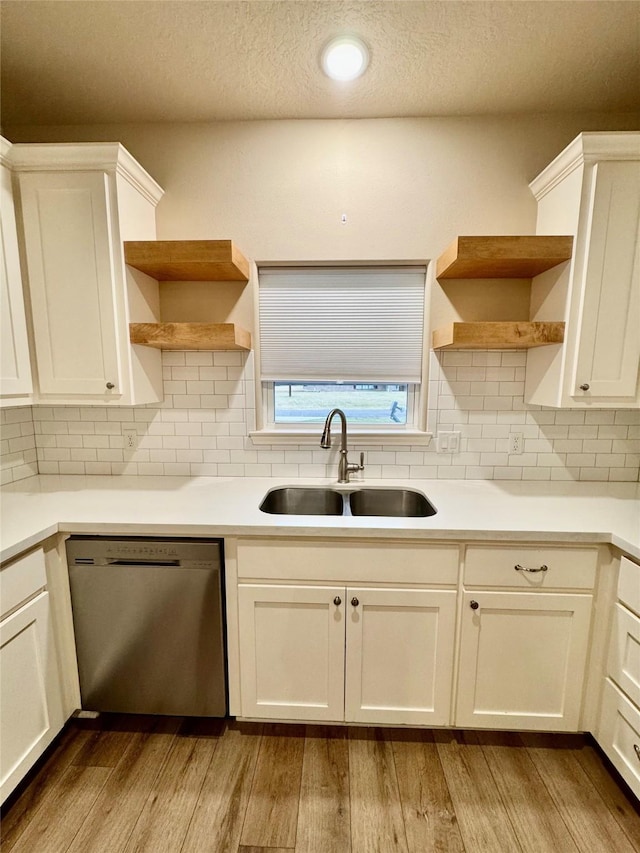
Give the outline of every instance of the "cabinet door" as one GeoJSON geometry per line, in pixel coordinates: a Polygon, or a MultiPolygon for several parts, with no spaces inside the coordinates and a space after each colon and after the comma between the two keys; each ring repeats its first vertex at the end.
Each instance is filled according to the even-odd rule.
{"type": "Polygon", "coordinates": [[[627,698],[609,679],[605,679],[602,706],[597,741],[636,796],[640,797],[640,709],[627,698]]]}
{"type": "Polygon", "coordinates": [[[111,246],[112,228],[107,174],[98,172],[51,173],[32,172],[19,175],[23,212],[23,221],[29,286],[32,308],[39,390],[41,396],[79,394],[112,398],[120,394],[121,382],[116,328],[115,275],[111,246]]]}
{"type": "Polygon", "coordinates": [[[590,202],[582,310],[579,326],[578,351],[571,393],[580,399],[616,397],[633,401],[637,397],[640,361],[640,336],[637,331],[640,314],[640,168],[637,162],[602,162],[595,165],[594,182],[590,202]],[[580,385],[588,385],[588,390],[581,390],[580,385]]]}
{"type": "Polygon", "coordinates": [[[60,730],[64,722],[57,667],[49,633],[49,597],[47,592],[43,592],[0,623],[0,675],[2,711],[0,718],[0,800],[4,800],[60,730]]]}
{"type": "Polygon", "coordinates": [[[241,707],[243,717],[272,718],[287,720],[319,720],[342,721],[344,714],[344,653],[345,633],[344,620],[344,587],[240,585],[238,589],[239,646],[241,666],[241,707]]]}
{"type": "Polygon", "coordinates": [[[461,643],[455,725],[459,726],[505,729],[526,729],[556,731],[578,731],[589,630],[592,596],[574,594],[503,592],[464,592],[461,643]]]}
{"type": "Polygon", "coordinates": [[[1,168],[0,201],[0,260],[1,294],[0,319],[2,324],[0,338],[0,371],[1,393],[3,397],[31,395],[32,389],[31,373],[21,273],[18,250],[16,224],[10,171],[4,164],[1,168]]]}
{"type": "Polygon", "coordinates": [[[347,632],[346,718],[348,722],[397,723],[423,725],[445,725],[450,723],[451,694],[455,629],[456,591],[448,591],[348,588],[347,593],[347,632]]]}
{"type": "Polygon", "coordinates": [[[640,708],[640,619],[620,604],[616,604],[613,613],[613,623],[607,663],[607,674],[630,698],[640,708]]]}

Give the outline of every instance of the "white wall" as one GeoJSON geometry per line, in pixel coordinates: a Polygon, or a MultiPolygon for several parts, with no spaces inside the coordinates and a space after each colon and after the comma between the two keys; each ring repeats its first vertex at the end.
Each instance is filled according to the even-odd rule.
{"type": "MultiPolygon", "coordinates": [[[[469,118],[243,122],[178,125],[133,125],[50,128],[6,128],[10,141],[121,141],[167,191],[157,210],[158,239],[230,238],[254,261],[279,260],[434,259],[457,234],[527,234],[535,231],[535,204],[527,183],[581,131],[631,129],[638,125],[634,116],[571,115],[516,118],[469,118]]],[[[490,368],[522,370],[524,353],[517,365],[503,364],[502,354],[462,353],[434,361],[430,418],[433,424],[461,424],[464,442],[485,439],[484,450],[463,450],[478,455],[435,461],[431,450],[413,455],[380,447],[380,474],[446,476],[440,469],[451,466],[451,476],[598,479],[638,479],[638,412],[590,413],[563,413],[527,408],[522,401],[521,375],[496,386],[490,368]],[[554,456],[516,460],[480,455],[499,452],[503,428],[524,426],[531,441],[574,442],[566,445],[529,445],[554,456]],[[463,368],[479,368],[475,375],[468,379],[463,368]],[[582,443],[600,440],[610,444],[586,445],[582,443]]],[[[235,425],[195,446],[183,441],[155,444],[137,459],[111,458],[114,473],[153,463],[155,473],[284,474],[295,476],[324,471],[325,457],[319,457],[304,448],[256,449],[245,436],[254,418],[252,395],[244,386],[228,410],[209,412],[210,423],[235,425]],[[212,453],[209,464],[197,454],[178,460],[177,451],[212,453]],[[222,469],[173,467],[207,464],[229,466],[222,469]],[[151,458],[151,450],[173,452],[151,458]]],[[[177,363],[164,359],[168,383],[185,382],[185,391],[176,402],[171,383],[168,402],[152,415],[149,409],[122,413],[123,420],[152,424],[204,424],[202,403],[186,391],[190,379],[173,377],[173,369],[199,366],[189,361],[177,363]]],[[[75,450],[97,450],[83,459],[53,438],[37,439],[41,471],[61,470],[60,463],[99,463],[98,447],[90,446],[97,424],[116,416],[96,411],[86,448],[77,437],[75,450]]],[[[485,316],[506,311],[501,288],[475,286],[456,296],[465,309],[485,316]]],[[[41,415],[35,408],[36,432],[44,436],[42,424],[91,422],[90,409],[41,415]]],[[[432,311],[439,321],[458,313],[445,292],[435,284],[432,311]]],[[[526,284],[520,286],[507,311],[525,312],[529,296],[526,284]]],[[[246,287],[235,309],[242,316],[251,316],[251,291],[246,287]]],[[[163,319],[178,319],[166,315],[176,292],[164,299],[163,319]]],[[[245,373],[232,380],[246,382],[245,373]]]]}

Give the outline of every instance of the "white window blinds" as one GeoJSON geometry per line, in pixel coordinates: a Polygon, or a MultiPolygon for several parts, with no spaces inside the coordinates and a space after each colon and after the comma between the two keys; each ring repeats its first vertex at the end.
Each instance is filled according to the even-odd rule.
{"type": "Polygon", "coordinates": [[[259,278],[261,380],[333,381],[348,380],[419,383],[421,379],[425,281],[426,267],[261,268],[259,278]]]}

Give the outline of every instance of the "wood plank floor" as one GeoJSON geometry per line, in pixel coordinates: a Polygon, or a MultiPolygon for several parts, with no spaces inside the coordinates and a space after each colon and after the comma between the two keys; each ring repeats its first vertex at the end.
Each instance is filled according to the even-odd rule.
{"type": "Polygon", "coordinates": [[[231,721],[104,715],[97,721],[72,720],[30,779],[2,810],[2,853],[138,853],[381,853],[631,853],[640,851],[640,817],[636,799],[629,798],[586,737],[463,731],[243,724],[231,721]]]}

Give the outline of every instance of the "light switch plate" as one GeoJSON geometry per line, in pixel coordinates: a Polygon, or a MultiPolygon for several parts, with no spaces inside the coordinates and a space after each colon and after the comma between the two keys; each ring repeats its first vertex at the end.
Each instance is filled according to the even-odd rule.
{"type": "Polygon", "coordinates": [[[460,443],[461,431],[438,431],[436,440],[437,442],[437,453],[458,453],[460,449],[460,443]]]}

